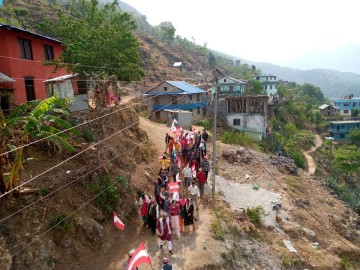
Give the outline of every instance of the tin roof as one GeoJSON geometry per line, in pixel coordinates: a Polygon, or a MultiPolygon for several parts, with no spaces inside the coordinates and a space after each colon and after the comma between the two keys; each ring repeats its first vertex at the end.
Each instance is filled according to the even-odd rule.
{"type": "Polygon", "coordinates": [[[15,80],[11,78],[0,72],[0,82],[15,82],[15,80]]]}
{"type": "Polygon", "coordinates": [[[59,43],[63,43],[62,42],[56,39],[43,35],[32,32],[24,29],[13,26],[6,24],[0,23],[0,28],[10,31],[18,31],[32,35],[42,38],[59,43]]]}
{"type": "Polygon", "coordinates": [[[207,92],[195,86],[183,81],[165,81],[168,83],[185,92],[188,94],[206,93],[207,92]]]}
{"type": "Polygon", "coordinates": [[[43,82],[50,82],[61,81],[69,79],[77,76],[79,74],[67,74],[69,75],[65,75],[58,77],[46,80],[43,82]]]}
{"type": "Polygon", "coordinates": [[[318,108],[322,110],[325,109],[330,106],[331,107],[333,107],[335,109],[340,109],[337,107],[332,105],[324,104],[319,107],[318,108]]]}

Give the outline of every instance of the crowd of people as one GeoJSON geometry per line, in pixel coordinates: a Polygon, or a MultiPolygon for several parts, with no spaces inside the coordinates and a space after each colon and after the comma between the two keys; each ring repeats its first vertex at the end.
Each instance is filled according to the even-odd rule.
{"type": "MultiPolygon", "coordinates": [[[[203,197],[205,185],[207,181],[210,166],[207,155],[207,146],[208,134],[204,128],[202,132],[192,129],[188,132],[173,132],[175,136],[165,135],[165,150],[163,155],[159,159],[159,171],[155,178],[151,181],[154,187],[154,195],[148,195],[143,192],[139,193],[140,214],[144,225],[150,229],[153,235],[158,237],[158,243],[160,251],[166,244],[169,254],[174,254],[172,242],[173,235],[180,240],[182,234],[196,233],[196,211],[199,211],[199,200],[203,197]],[[174,182],[178,183],[178,188],[170,190],[169,184],[174,182]]],[[[166,265],[163,269],[173,269],[168,262],[168,258],[165,257],[166,265]]]]}

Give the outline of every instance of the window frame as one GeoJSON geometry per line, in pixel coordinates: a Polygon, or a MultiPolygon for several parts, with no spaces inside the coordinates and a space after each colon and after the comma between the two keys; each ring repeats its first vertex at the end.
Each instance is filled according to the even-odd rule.
{"type": "Polygon", "coordinates": [[[32,45],[31,40],[18,37],[18,41],[20,52],[20,58],[23,59],[30,60],[34,60],[33,57],[32,45]]]}
{"type": "Polygon", "coordinates": [[[53,46],[44,44],[43,46],[44,50],[44,57],[45,61],[50,61],[54,60],[54,48],[53,46]]]}
{"type": "Polygon", "coordinates": [[[241,119],[237,118],[233,118],[233,126],[241,126],[241,119]]]}

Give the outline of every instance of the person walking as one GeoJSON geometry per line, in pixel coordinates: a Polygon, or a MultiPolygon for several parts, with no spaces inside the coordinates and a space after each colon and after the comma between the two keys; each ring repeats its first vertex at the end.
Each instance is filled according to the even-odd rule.
{"type": "Polygon", "coordinates": [[[208,156],[207,158],[206,154],[200,164],[200,166],[202,169],[202,170],[206,175],[206,180],[208,179],[208,175],[210,168],[210,164],[208,160],[208,156]]]}
{"type": "Polygon", "coordinates": [[[179,172],[179,168],[177,163],[174,161],[172,161],[172,163],[170,167],[170,174],[171,174],[173,178],[173,182],[176,182],[176,176],[179,172]]]}
{"type": "Polygon", "coordinates": [[[140,193],[139,204],[141,205],[140,212],[140,213],[143,223],[144,227],[147,223],[147,208],[150,201],[149,197],[143,192],[140,193]]]}
{"type": "Polygon", "coordinates": [[[206,143],[208,139],[208,134],[206,130],[207,129],[203,129],[201,137],[206,143]]]}
{"type": "Polygon", "coordinates": [[[166,243],[170,254],[174,254],[172,250],[172,226],[170,218],[168,216],[167,212],[163,211],[162,213],[162,217],[158,220],[157,225],[157,232],[159,240],[159,248],[162,249],[166,241],[166,243]]]}
{"type": "Polygon", "coordinates": [[[159,158],[159,161],[158,159],[160,166],[161,164],[161,167],[159,171],[160,174],[161,172],[161,170],[169,171],[170,162],[171,162],[169,157],[168,159],[166,155],[163,155],[163,156],[159,158]]]}
{"type": "Polygon", "coordinates": [[[173,269],[171,264],[169,264],[169,259],[166,257],[164,257],[162,261],[163,263],[162,269],[160,270],[171,270],[173,269]]]}
{"type": "Polygon", "coordinates": [[[205,158],[203,157],[206,156],[207,151],[205,150],[207,150],[207,146],[205,141],[202,139],[200,144],[199,145],[200,154],[201,158],[205,158]]]}
{"type": "Polygon", "coordinates": [[[162,209],[163,211],[168,213],[169,212],[169,208],[171,204],[171,202],[170,195],[168,191],[164,191],[163,193],[160,193],[160,198],[161,198],[163,203],[162,205],[162,209]]]}
{"type": "Polygon", "coordinates": [[[194,219],[194,208],[193,201],[189,198],[185,207],[185,217],[184,222],[185,228],[185,232],[188,233],[190,232],[190,226],[194,227],[193,228],[193,231],[196,232],[195,224],[194,219]]]}
{"type": "Polygon", "coordinates": [[[198,198],[200,195],[199,189],[198,188],[195,184],[195,181],[192,181],[192,183],[188,188],[188,190],[190,194],[190,198],[194,203],[195,201],[196,209],[197,210],[199,210],[198,205],[198,198]]]}
{"type": "Polygon", "coordinates": [[[148,225],[150,228],[153,234],[154,236],[156,232],[157,219],[159,218],[159,207],[157,203],[156,202],[154,197],[151,197],[150,202],[150,203],[148,206],[148,225]]]}
{"type": "Polygon", "coordinates": [[[167,132],[166,134],[165,139],[165,149],[164,154],[166,154],[169,146],[169,142],[171,137],[170,136],[167,132]]]}
{"type": "Polygon", "coordinates": [[[169,209],[173,231],[177,236],[177,237],[180,241],[180,222],[179,218],[180,210],[179,203],[174,200],[172,200],[169,209]]]}
{"type": "Polygon", "coordinates": [[[184,184],[186,188],[186,193],[187,191],[187,190],[190,184],[192,176],[192,171],[190,167],[189,168],[189,164],[187,164],[185,168],[182,171],[182,172],[184,179],[184,184]]]}
{"type": "Polygon", "coordinates": [[[180,198],[179,203],[180,213],[179,217],[180,225],[180,232],[184,232],[185,231],[184,228],[184,221],[186,214],[186,207],[187,199],[185,198],[180,198]]]}
{"type": "Polygon", "coordinates": [[[206,174],[202,171],[202,167],[201,169],[200,167],[199,172],[197,175],[197,179],[199,184],[200,195],[201,199],[203,197],[205,184],[207,183],[206,174]]]}

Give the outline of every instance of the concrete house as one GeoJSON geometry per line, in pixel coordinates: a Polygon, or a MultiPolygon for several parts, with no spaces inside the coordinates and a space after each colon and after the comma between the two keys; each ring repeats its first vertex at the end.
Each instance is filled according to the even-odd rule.
{"type": "Polygon", "coordinates": [[[278,81],[275,75],[252,75],[252,79],[257,81],[261,83],[266,91],[268,93],[266,94],[272,95],[277,93],[277,87],[278,81]]]}
{"type": "Polygon", "coordinates": [[[330,117],[335,116],[339,113],[339,108],[336,107],[332,105],[324,104],[317,108],[319,108],[319,112],[320,112],[322,116],[326,117],[330,117]]]}
{"type": "MultiPolygon", "coordinates": [[[[154,97],[147,100],[148,112],[151,113],[156,112],[149,118],[154,121],[164,123],[168,123],[176,115],[187,115],[186,117],[191,117],[191,122],[201,119],[206,115],[206,91],[183,81],[164,81],[144,94],[145,98],[154,97]],[[188,115],[190,111],[191,115],[188,115]]],[[[177,119],[180,125],[181,123],[181,119],[177,119]]]]}
{"type": "Polygon", "coordinates": [[[227,76],[218,80],[218,84],[211,87],[211,92],[215,94],[215,89],[217,90],[219,94],[232,94],[230,95],[244,94],[248,86],[248,82],[230,77],[227,76]]]}
{"type": "Polygon", "coordinates": [[[229,96],[225,97],[226,111],[225,115],[228,125],[236,129],[243,131],[255,139],[255,140],[260,141],[264,138],[266,138],[268,108],[269,95],[257,95],[255,96],[229,96]]]}
{"type": "Polygon", "coordinates": [[[330,137],[334,137],[334,141],[344,141],[348,140],[349,133],[353,130],[357,129],[360,130],[360,121],[332,121],[334,122],[330,122],[329,129],[330,137]]]}
{"type": "Polygon", "coordinates": [[[348,95],[341,98],[332,98],[332,101],[335,107],[336,106],[339,110],[341,115],[351,117],[351,111],[354,109],[360,109],[360,98],[358,97],[354,97],[352,93],[348,95]]]}

